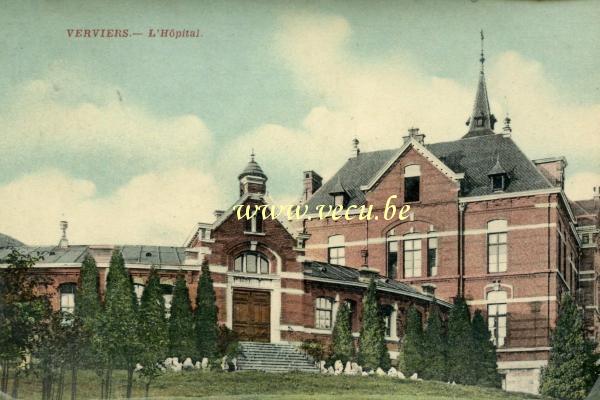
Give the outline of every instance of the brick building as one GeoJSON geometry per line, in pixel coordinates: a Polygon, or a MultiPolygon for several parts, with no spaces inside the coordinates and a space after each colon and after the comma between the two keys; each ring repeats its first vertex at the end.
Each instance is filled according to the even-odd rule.
{"type": "MultiPolygon", "coordinates": [[[[216,210],[214,223],[198,223],[182,247],[152,246],[119,246],[134,281],[136,294],[141,295],[150,268],[158,265],[167,305],[177,273],[184,273],[194,302],[202,260],[207,259],[215,283],[220,322],[235,330],[244,340],[298,343],[307,339],[329,340],[337,308],[344,302],[351,304],[354,337],[359,336],[362,299],[369,278],[375,277],[386,322],[388,347],[393,359],[398,356],[407,308],[413,303],[425,315],[434,296],[445,311],[455,296],[464,294],[472,309],[482,309],[498,350],[498,366],[505,377],[504,385],[507,390],[537,392],[540,368],[548,362],[550,329],[554,326],[561,293],[572,292],[583,306],[590,336],[600,336],[599,294],[600,188],[595,189],[593,200],[570,202],[564,192],[566,160],[560,156],[531,161],[513,141],[509,118],[499,133],[495,131],[496,120],[490,109],[482,65],[474,106],[465,136],[449,142],[428,143],[418,129],[410,129],[399,148],[361,153],[358,140],[354,139],[352,155],[333,177],[325,182],[315,171],[304,171],[304,190],[301,202],[309,211],[302,221],[254,218],[240,221],[235,207],[271,204],[267,191],[267,177],[253,157],[239,177],[239,199],[225,211],[216,210]],[[354,219],[317,218],[319,206],[340,207],[354,219]],[[411,207],[406,219],[385,218],[386,206],[395,206],[398,212],[407,203],[411,207]],[[374,220],[358,219],[360,205],[373,208],[374,220]]],[[[34,268],[53,277],[56,284],[49,288],[55,309],[72,310],[83,256],[90,251],[99,265],[103,291],[111,252],[118,246],[70,246],[64,233],[58,246],[28,247],[14,239],[0,234],[0,261],[13,246],[24,252],[43,253],[44,259],[34,268]]]]}
{"type": "Polygon", "coordinates": [[[576,212],[564,193],[564,171],[567,164],[563,156],[530,161],[513,140],[508,116],[501,132],[494,132],[496,118],[490,111],[482,60],[482,65],[473,109],[466,134],[454,141],[429,144],[419,129],[410,129],[400,148],[361,153],[355,138],[353,154],[331,179],[319,187],[320,177],[313,171],[305,171],[305,201],[313,218],[322,204],[347,208],[362,204],[372,206],[375,214],[383,215],[387,201],[399,208],[407,203],[411,207],[408,219],[342,220],[306,218],[303,224],[304,231],[310,235],[306,245],[306,258],[333,262],[341,259],[345,265],[357,267],[366,265],[391,279],[413,286],[447,301],[458,295],[465,295],[472,310],[481,309],[488,318],[488,325],[498,350],[498,366],[504,377],[504,387],[509,390],[538,392],[540,369],[548,360],[550,330],[554,326],[561,294],[568,291],[577,296],[580,282],[585,283],[586,312],[592,328],[598,325],[597,286],[598,251],[596,246],[598,227],[597,194],[594,202],[578,202],[576,212]],[[589,237],[583,247],[576,228],[589,237]]]}

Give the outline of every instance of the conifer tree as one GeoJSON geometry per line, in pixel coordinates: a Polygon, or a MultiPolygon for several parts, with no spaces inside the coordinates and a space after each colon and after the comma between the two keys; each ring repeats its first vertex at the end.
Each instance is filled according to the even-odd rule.
{"type": "Polygon", "coordinates": [[[447,376],[447,340],[438,306],[434,299],[430,307],[426,329],[424,334],[423,349],[423,369],[422,374],[424,379],[445,381],[447,376]]]}
{"type": "Polygon", "coordinates": [[[216,297],[207,259],[203,259],[202,270],[199,281],[196,302],[196,335],[198,356],[201,358],[205,357],[212,358],[217,355],[218,321],[218,312],[216,304],[216,297]]]}
{"type": "Polygon", "coordinates": [[[93,344],[98,342],[93,338],[97,335],[99,316],[102,310],[99,293],[99,274],[95,260],[89,253],[84,258],[80,271],[80,283],[76,292],[75,307],[75,316],[80,322],[83,335],[80,345],[80,359],[85,366],[91,366],[100,357],[97,353],[99,349],[95,349],[93,344]]]}
{"type": "Polygon", "coordinates": [[[348,361],[354,361],[355,355],[355,349],[351,329],[351,311],[348,304],[344,303],[339,307],[332,333],[332,356],[331,358],[333,361],[340,360],[344,363],[348,361]]]}
{"type": "Polygon", "coordinates": [[[374,279],[371,279],[363,300],[363,310],[360,335],[359,348],[359,361],[364,368],[368,368],[375,369],[379,367],[384,368],[389,368],[390,361],[389,356],[385,342],[385,328],[377,299],[376,290],[376,284],[374,279]]]}
{"type": "Polygon", "coordinates": [[[472,322],[472,328],[473,342],[475,350],[473,353],[474,357],[473,364],[473,368],[476,378],[476,384],[479,386],[494,387],[498,388],[501,387],[501,378],[497,370],[497,363],[496,348],[492,342],[490,333],[480,309],[476,310],[472,322]]]}
{"type": "Polygon", "coordinates": [[[405,372],[411,375],[414,373],[422,374],[424,370],[424,342],[422,324],[422,317],[414,305],[409,308],[406,323],[406,332],[403,345],[403,355],[405,372]]]}
{"type": "Polygon", "coordinates": [[[137,301],[133,289],[133,282],[126,269],[124,260],[120,250],[115,250],[112,255],[107,280],[104,314],[102,320],[102,345],[107,353],[107,363],[105,385],[103,392],[105,396],[109,397],[111,392],[112,370],[116,367],[121,365],[127,370],[127,379],[126,398],[131,397],[134,370],[137,362],[137,355],[141,347],[138,336],[137,315],[137,301]]]}
{"type": "Polygon", "coordinates": [[[182,359],[189,357],[194,357],[196,354],[196,344],[194,334],[194,318],[188,289],[186,283],[185,276],[179,273],[175,283],[170,311],[170,317],[168,323],[169,345],[168,355],[178,357],[182,359]]]}
{"type": "Polygon", "coordinates": [[[596,362],[599,356],[594,353],[595,343],[587,338],[585,334],[582,316],[570,294],[565,294],[561,300],[556,327],[552,334],[550,357],[547,368],[543,369],[540,387],[541,393],[548,396],[564,399],[573,400],[584,399],[596,380],[599,372],[596,362]]]}
{"type": "Polygon", "coordinates": [[[161,373],[158,363],[163,361],[166,357],[168,345],[168,332],[167,323],[165,315],[165,306],[160,283],[160,279],[157,270],[153,267],[150,272],[149,278],[141,299],[141,303],[139,309],[139,325],[140,339],[143,344],[139,358],[143,367],[140,372],[145,382],[145,389],[147,399],[151,382],[161,373]]]}
{"type": "Polygon", "coordinates": [[[448,355],[447,359],[448,371],[448,377],[450,381],[463,384],[475,384],[476,380],[473,369],[473,358],[474,348],[472,334],[470,315],[468,307],[463,297],[457,297],[451,310],[449,315],[448,326],[448,355]]]}

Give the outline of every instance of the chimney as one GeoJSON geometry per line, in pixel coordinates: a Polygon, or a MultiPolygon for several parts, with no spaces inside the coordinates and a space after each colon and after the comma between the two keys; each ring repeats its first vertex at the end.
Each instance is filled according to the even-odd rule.
{"type": "Polygon", "coordinates": [[[68,222],[66,221],[60,221],[60,228],[62,232],[62,237],[61,237],[59,242],[58,247],[63,248],[68,248],[69,245],[66,233],[68,226],[68,222]]]}
{"type": "Polygon", "coordinates": [[[593,199],[594,205],[594,209],[597,213],[600,209],[600,186],[596,187],[594,187],[593,199]]]}
{"type": "Polygon", "coordinates": [[[568,164],[564,157],[552,157],[550,158],[538,159],[533,161],[539,171],[555,186],[560,187],[564,189],[565,173],[565,169],[568,164]]]}
{"type": "Polygon", "coordinates": [[[352,149],[350,157],[349,156],[350,159],[358,157],[360,153],[359,143],[360,143],[358,139],[355,137],[352,141],[352,149]]]}
{"type": "Polygon", "coordinates": [[[226,211],[222,210],[214,210],[214,212],[213,213],[216,219],[220,218],[224,213],[226,211]]]}
{"type": "Polygon", "coordinates": [[[419,143],[423,145],[424,143],[425,134],[419,132],[419,128],[413,127],[408,130],[408,135],[403,137],[403,143],[405,143],[410,140],[413,139],[417,141],[419,143]]]}
{"type": "Polygon", "coordinates": [[[303,172],[303,182],[304,190],[302,198],[303,201],[307,201],[322,185],[322,177],[314,171],[310,170],[303,172]]]}

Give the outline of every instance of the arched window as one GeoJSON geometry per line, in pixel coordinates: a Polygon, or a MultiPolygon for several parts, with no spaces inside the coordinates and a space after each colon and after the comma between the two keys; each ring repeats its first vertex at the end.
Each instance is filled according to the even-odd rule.
{"type": "Polygon", "coordinates": [[[420,198],[420,177],[421,173],[419,165],[409,165],[404,168],[404,203],[413,202],[418,202],[420,198]]]}
{"type": "Polygon", "coordinates": [[[268,274],[270,270],[269,267],[269,262],[267,258],[263,255],[257,252],[245,252],[237,257],[234,261],[234,271],[238,272],[268,274]]]}
{"type": "Polygon", "coordinates": [[[487,234],[488,250],[488,272],[492,273],[499,272],[503,272],[507,270],[507,220],[494,220],[488,222],[487,226],[488,236],[487,234]]]}
{"type": "Polygon", "coordinates": [[[497,291],[492,291],[487,293],[487,297],[488,303],[487,307],[488,321],[488,328],[490,332],[493,343],[498,347],[504,346],[507,333],[507,292],[502,290],[497,291]]]}
{"type": "Polygon", "coordinates": [[[60,308],[61,312],[69,313],[73,314],[75,309],[75,304],[76,284],[72,283],[67,283],[60,285],[59,289],[60,293],[60,308]]]}
{"type": "Polygon", "coordinates": [[[334,235],[329,237],[328,242],[328,262],[332,264],[345,265],[345,240],[343,235],[334,235]]]}
{"type": "Polygon", "coordinates": [[[133,287],[134,291],[138,304],[142,303],[141,302],[141,300],[145,286],[142,284],[138,283],[134,283],[133,287]]]}
{"type": "Polygon", "coordinates": [[[333,299],[326,297],[318,297],[315,302],[315,327],[319,329],[332,329],[332,319],[333,299]]]}

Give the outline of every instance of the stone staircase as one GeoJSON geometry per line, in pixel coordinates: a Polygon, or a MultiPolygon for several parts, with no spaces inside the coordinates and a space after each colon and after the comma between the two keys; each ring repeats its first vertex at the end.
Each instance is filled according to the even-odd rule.
{"type": "Polygon", "coordinates": [[[238,357],[237,364],[239,370],[255,370],[269,372],[288,372],[295,371],[316,373],[320,370],[315,364],[311,357],[302,352],[296,347],[290,344],[270,343],[246,342],[240,342],[241,353],[238,357]]]}

